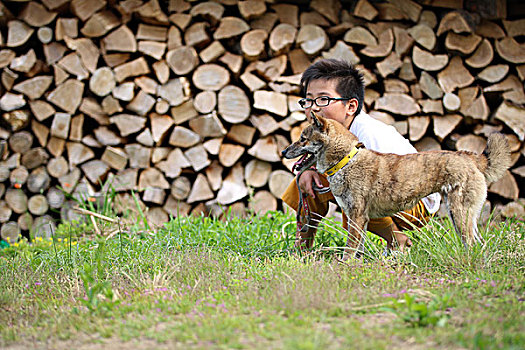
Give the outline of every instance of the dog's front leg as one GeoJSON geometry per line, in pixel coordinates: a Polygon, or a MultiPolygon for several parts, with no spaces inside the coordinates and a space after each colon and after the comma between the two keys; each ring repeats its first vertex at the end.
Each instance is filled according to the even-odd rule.
{"type": "Polygon", "coordinates": [[[351,257],[357,257],[359,252],[359,248],[362,238],[362,234],[366,229],[369,220],[366,211],[365,201],[350,200],[350,198],[346,198],[336,197],[336,199],[346,216],[348,221],[348,236],[343,258],[345,260],[351,257]]]}

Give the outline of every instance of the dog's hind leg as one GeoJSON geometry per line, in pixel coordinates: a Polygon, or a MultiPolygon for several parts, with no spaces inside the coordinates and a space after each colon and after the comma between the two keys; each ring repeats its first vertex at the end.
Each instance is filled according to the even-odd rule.
{"type": "Polygon", "coordinates": [[[458,210],[452,210],[451,198],[449,197],[455,198],[455,195],[449,196],[449,191],[445,191],[440,194],[441,195],[445,204],[447,213],[451,221],[453,227],[456,233],[461,239],[464,245],[466,246],[466,243],[463,235],[462,232],[458,226],[457,221],[457,220],[461,220],[461,215],[456,211],[458,210]]]}

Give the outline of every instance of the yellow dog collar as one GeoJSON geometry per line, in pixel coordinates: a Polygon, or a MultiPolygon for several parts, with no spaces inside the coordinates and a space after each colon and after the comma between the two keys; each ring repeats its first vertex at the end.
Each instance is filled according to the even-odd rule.
{"type": "Polygon", "coordinates": [[[324,175],[331,176],[335,174],[335,173],[341,169],[357,154],[358,150],[355,146],[347,156],[346,156],[334,166],[326,171],[324,175]]]}

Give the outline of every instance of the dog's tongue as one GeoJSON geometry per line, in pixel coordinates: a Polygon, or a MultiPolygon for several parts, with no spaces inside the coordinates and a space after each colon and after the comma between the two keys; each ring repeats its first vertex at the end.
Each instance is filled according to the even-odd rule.
{"type": "Polygon", "coordinates": [[[294,163],[292,170],[293,171],[295,171],[299,166],[300,168],[300,166],[306,158],[307,158],[308,154],[304,154],[298,161],[294,163]]]}

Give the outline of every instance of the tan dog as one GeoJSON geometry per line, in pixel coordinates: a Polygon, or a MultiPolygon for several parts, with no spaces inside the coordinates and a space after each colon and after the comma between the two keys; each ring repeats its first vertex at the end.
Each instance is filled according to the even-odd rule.
{"type": "Polygon", "coordinates": [[[336,121],[325,119],[312,113],[312,124],[304,129],[299,140],[283,150],[282,155],[286,158],[291,159],[302,156],[299,170],[310,167],[316,163],[318,173],[327,173],[331,191],[350,222],[345,257],[350,252],[355,252],[361,240],[361,232],[366,229],[369,218],[376,218],[390,216],[413,207],[424,197],[435,192],[441,193],[456,231],[468,244],[479,239],[477,232],[477,220],[487,195],[487,183],[498,180],[510,165],[510,152],[505,136],[501,134],[494,134],[489,137],[485,156],[465,151],[433,151],[402,155],[381,153],[365,149],[355,149],[359,142],[356,136],[336,121]]]}

